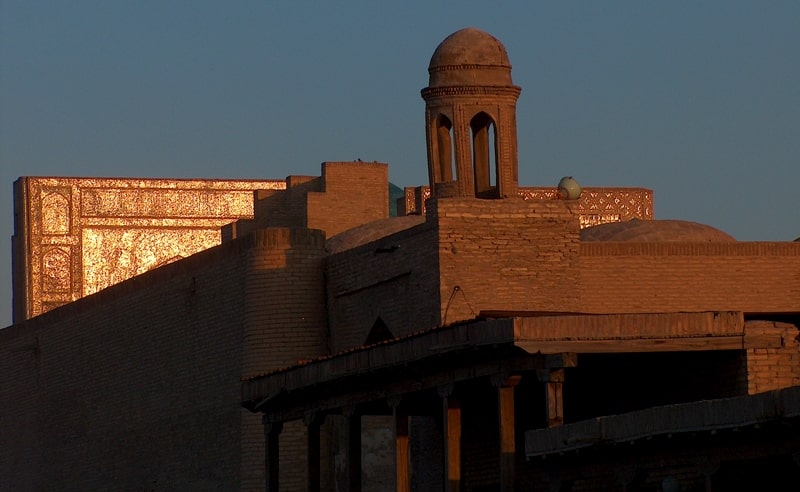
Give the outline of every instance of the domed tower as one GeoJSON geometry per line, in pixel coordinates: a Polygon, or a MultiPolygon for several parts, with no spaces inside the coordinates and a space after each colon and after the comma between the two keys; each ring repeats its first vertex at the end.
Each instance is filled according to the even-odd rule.
{"type": "Polygon", "coordinates": [[[430,187],[434,197],[463,197],[500,198],[516,195],[518,186],[518,167],[516,121],[516,102],[521,91],[520,87],[513,85],[511,77],[511,65],[505,48],[501,42],[486,32],[473,28],[466,28],[449,35],[435,50],[429,65],[429,86],[420,92],[426,103],[426,130],[430,187]]]}

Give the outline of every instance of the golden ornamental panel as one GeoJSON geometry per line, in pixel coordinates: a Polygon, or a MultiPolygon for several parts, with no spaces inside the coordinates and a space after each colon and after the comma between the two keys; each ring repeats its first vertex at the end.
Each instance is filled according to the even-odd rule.
{"type": "Polygon", "coordinates": [[[220,229],[190,230],[118,228],[103,229],[85,228],[82,233],[83,295],[88,295],[127,279],[217,245],[220,243],[220,229]]]}
{"type": "Polygon", "coordinates": [[[14,323],[19,322],[151,269],[221,243],[221,227],[236,220],[253,218],[254,194],[257,190],[279,190],[287,188],[285,180],[235,180],[23,177],[14,183],[15,214],[14,253],[14,299],[14,323]]]}

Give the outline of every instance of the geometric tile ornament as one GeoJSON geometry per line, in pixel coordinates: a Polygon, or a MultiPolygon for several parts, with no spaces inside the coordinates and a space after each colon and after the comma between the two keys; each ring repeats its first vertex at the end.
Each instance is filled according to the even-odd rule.
{"type": "Polygon", "coordinates": [[[239,219],[253,219],[254,190],[286,189],[285,180],[236,180],[21,177],[14,184],[15,230],[13,238],[13,283],[14,303],[13,322],[17,323],[157,267],[220,244],[222,226],[239,219]]]}
{"type": "MultiPolygon", "coordinates": [[[[653,190],[642,188],[630,188],[604,187],[602,188],[583,188],[581,195],[577,200],[580,223],[581,228],[612,222],[619,222],[633,219],[648,220],[653,220],[653,190]]],[[[427,185],[413,188],[405,188],[405,215],[425,213],[425,200],[430,198],[430,189],[427,185]]],[[[558,192],[557,187],[520,187],[517,194],[526,200],[549,200],[556,199],[558,192]]]]}

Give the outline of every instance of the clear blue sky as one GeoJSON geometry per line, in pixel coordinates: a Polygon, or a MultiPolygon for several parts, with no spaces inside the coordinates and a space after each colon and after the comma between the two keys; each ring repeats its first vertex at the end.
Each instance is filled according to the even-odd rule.
{"type": "Polygon", "coordinates": [[[524,89],[518,103],[520,182],[524,185],[555,185],[563,175],[574,175],[583,186],[639,186],[655,189],[655,217],[685,219],[714,225],[741,240],[794,240],[800,231],[800,1],[467,2],[403,1],[390,2],[218,1],[72,1],[0,0],[0,291],[0,328],[11,323],[11,287],[12,183],[19,175],[238,178],[283,178],[290,174],[319,174],[321,161],[363,159],[389,162],[391,181],[401,187],[427,184],[423,103],[418,91],[427,85],[427,64],[438,43],[453,31],[470,25],[488,31],[506,44],[513,67],[513,80],[524,89]]]}

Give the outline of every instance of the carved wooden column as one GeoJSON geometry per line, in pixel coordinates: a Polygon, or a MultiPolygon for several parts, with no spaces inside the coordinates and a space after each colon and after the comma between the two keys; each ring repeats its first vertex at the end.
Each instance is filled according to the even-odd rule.
{"type": "Polygon", "coordinates": [[[546,413],[547,427],[553,427],[562,425],[564,420],[562,387],[564,380],[564,367],[577,367],[577,354],[566,352],[564,353],[545,355],[544,362],[544,368],[536,370],[538,380],[544,384],[545,388],[546,413]]]}
{"type": "Polygon", "coordinates": [[[615,468],[614,473],[616,477],[616,482],[621,488],[622,492],[628,492],[629,487],[631,483],[635,480],[637,471],[637,467],[634,465],[620,465],[615,468]]]}
{"type": "Polygon", "coordinates": [[[493,378],[492,382],[498,389],[498,422],[500,477],[500,491],[514,491],[516,450],[515,425],[514,391],[520,380],[519,376],[493,378]]]}
{"type": "Polygon", "coordinates": [[[406,410],[403,409],[400,404],[400,397],[390,399],[389,403],[393,412],[394,431],[396,450],[395,456],[396,468],[396,490],[399,492],[410,492],[410,468],[409,427],[409,417],[406,410]]]}
{"type": "Polygon", "coordinates": [[[564,421],[563,410],[563,400],[562,387],[564,379],[564,368],[552,368],[548,369],[537,370],[537,377],[539,381],[544,383],[545,387],[546,410],[547,426],[553,427],[562,425],[564,421]]]}
{"type": "Polygon", "coordinates": [[[343,409],[343,413],[347,422],[348,442],[347,465],[347,472],[349,484],[348,490],[354,492],[361,492],[361,476],[362,472],[361,459],[361,414],[357,412],[353,407],[343,409]]]}
{"type": "Polygon", "coordinates": [[[283,422],[270,422],[265,415],[262,420],[264,426],[265,442],[265,483],[267,492],[277,492],[279,489],[279,437],[283,427],[283,422]]]}
{"type": "Polygon", "coordinates": [[[445,492],[459,492],[461,485],[461,410],[460,403],[452,397],[453,385],[438,388],[442,403],[442,422],[443,446],[444,464],[443,468],[445,476],[443,481],[445,492]]]}
{"type": "Polygon", "coordinates": [[[320,429],[325,417],[317,413],[309,413],[304,418],[304,422],[306,426],[307,434],[307,490],[310,492],[320,492],[321,469],[320,458],[321,458],[320,447],[320,429]]]}
{"type": "Polygon", "coordinates": [[[711,492],[713,489],[712,484],[713,486],[713,475],[716,474],[720,467],[720,460],[713,456],[709,456],[706,460],[701,460],[698,464],[698,471],[704,476],[705,490],[707,492],[711,492]]]}

